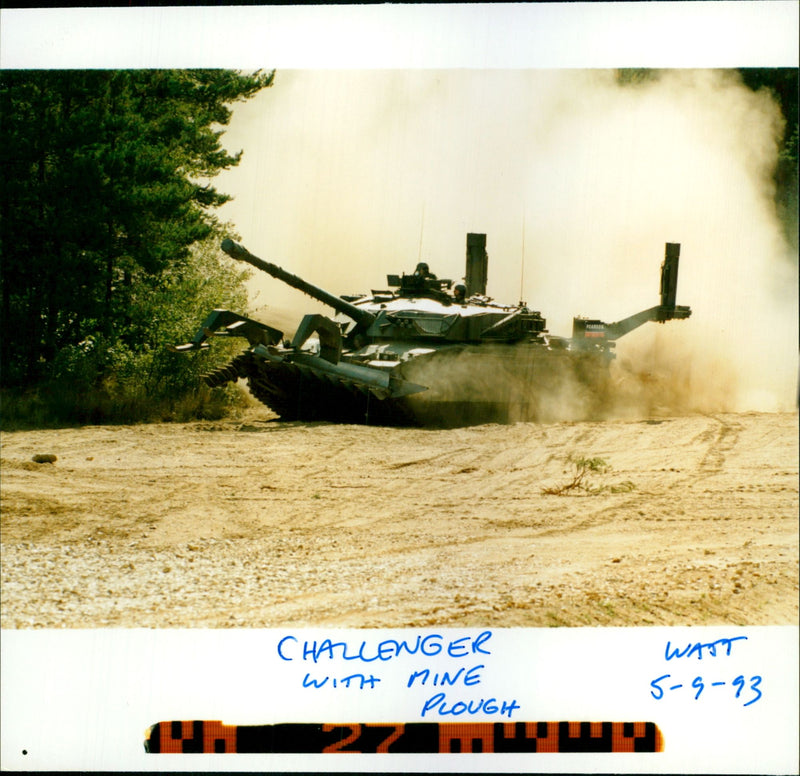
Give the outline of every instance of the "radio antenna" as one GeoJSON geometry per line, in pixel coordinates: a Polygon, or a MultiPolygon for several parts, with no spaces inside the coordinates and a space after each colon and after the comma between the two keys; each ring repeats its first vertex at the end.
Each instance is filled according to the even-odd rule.
{"type": "Polygon", "coordinates": [[[421,262],[421,257],[423,237],[424,230],[425,210],[425,203],[423,203],[421,223],[420,232],[419,243],[418,258],[418,262],[421,262]]]}
{"type": "Polygon", "coordinates": [[[522,228],[522,244],[521,249],[522,253],[521,260],[520,283],[520,301],[522,304],[524,277],[525,251],[525,216],[523,211],[522,228]]]}

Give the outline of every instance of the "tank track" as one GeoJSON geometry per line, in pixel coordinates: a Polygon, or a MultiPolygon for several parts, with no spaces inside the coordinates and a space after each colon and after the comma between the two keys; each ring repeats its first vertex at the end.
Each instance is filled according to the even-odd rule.
{"type": "Polygon", "coordinates": [[[505,423],[520,420],[549,420],[548,412],[538,405],[543,397],[560,395],[562,377],[566,375],[584,393],[585,419],[602,419],[603,406],[609,393],[609,377],[601,358],[587,354],[572,354],[568,356],[542,355],[537,362],[534,394],[512,404],[487,400],[479,394],[468,401],[409,401],[405,399],[379,399],[361,384],[332,375],[318,372],[304,365],[270,361],[246,350],[224,365],[202,376],[207,385],[212,388],[246,378],[251,394],[285,421],[316,421],[394,426],[433,426],[452,427],[492,422],[505,423]]]}
{"type": "Polygon", "coordinates": [[[203,376],[205,383],[212,388],[243,378],[247,380],[250,392],[259,401],[267,406],[283,420],[324,421],[357,424],[396,425],[419,425],[414,415],[401,400],[380,399],[360,384],[331,375],[318,373],[308,367],[285,362],[275,363],[259,357],[250,351],[245,351],[225,365],[203,376]]]}

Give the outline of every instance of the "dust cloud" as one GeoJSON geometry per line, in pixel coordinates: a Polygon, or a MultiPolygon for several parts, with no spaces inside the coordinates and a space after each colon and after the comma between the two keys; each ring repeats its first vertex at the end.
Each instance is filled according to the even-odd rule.
{"type": "MultiPolygon", "coordinates": [[[[409,271],[422,259],[441,277],[462,278],[466,232],[486,232],[489,257],[488,294],[510,304],[522,299],[547,318],[550,333],[569,336],[574,314],[614,321],[659,303],[659,274],[666,241],[682,243],[677,303],[693,307],[690,320],[646,325],[620,340],[611,376],[616,392],[607,409],[616,416],[652,412],[790,410],[796,407],[798,352],[797,257],[785,243],[773,202],[772,175],[784,127],[779,108],[766,91],[754,93],[742,85],[735,71],[663,71],[646,80],[621,86],[613,70],[516,71],[278,71],[274,86],[237,108],[223,139],[228,149],[245,151],[240,166],[220,176],[218,187],[236,197],[220,211],[251,251],[339,295],[385,287],[385,274],[409,271]]],[[[269,277],[251,280],[251,301],[256,317],[269,323],[327,309],[269,277]]]]}

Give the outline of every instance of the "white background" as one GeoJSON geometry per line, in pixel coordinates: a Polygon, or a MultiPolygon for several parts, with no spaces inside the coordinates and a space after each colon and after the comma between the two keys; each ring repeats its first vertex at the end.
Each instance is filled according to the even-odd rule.
{"type": "Polygon", "coordinates": [[[789,773],[796,764],[798,660],[796,627],[656,628],[496,629],[482,647],[490,652],[456,658],[403,655],[381,663],[321,657],[318,663],[302,660],[302,642],[345,641],[353,655],[366,640],[365,656],[374,654],[379,641],[440,634],[444,645],[451,639],[478,636],[482,629],[346,630],[143,630],[5,631],[2,641],[2,768],[90,770],[94,769],[181,770],[215,769],[280,770],[423,769],[699,773],[789,773]],[[431,758],[407,755],[157,755],[144,753],[145,732],[154,723],[193,719],[218,720],[230,724],[503,721],[653,721],[661,728],[666,748],[659,754],[436,755],[431,758]],[[481,664],[479,685],[445,687],[448,703],[493,698],[521,706],[510,716],[421,716],[422,706],[442,687],[407,685],[412,672],[423,670],[455,672],[481,664]],[[322,689],[302,688],[307,673],[318,679],[364,673],[380,678],[374,689],[326,685],[322,689]],[[664,659],[667,642],[676,648],[740,637],[728,653],[721,645],[713,657],[707,649],[682,658],[664,659]],[[278,656],[278,642],[289,634],[299,639],[283,653],[297,658],[289,662],[278,656]],[[663,699],[654,698],[650,682],[666,674],[663,699]],[[752,704],[751,677],[759,675],[762,697],[752,704]],[[691,682],[700,675],[706,687],[697,699],[691,682]],[[740,674],[747,682],[738,699],[733,681],[740,674]],[[666,689],[681,682],[682,689],[666,689]]]}
{"type": "MultiPolygon", "coordinates": [[[[397,677],[367,699],[364,691],[318,692],[309,703],[309,691],[295,691],[302,675],[274,657],[275,642],[289,631],[9,631],[2,633],[2,767],[6,769],[278,769],[485,770],[700,772],[794,772],[797,752],[797,628],[651,629],[496,630],[494,662],[487,662],[485,687],[498,696],[513,695],[523,707],[517,720],[652,720],[660,725],[667,744],[664,755],[537,755],[533,761],[513,756],[437,756],[435,763],[411,757],[361,756],[358,761],[299,757],[146,756],[142,747],[146,728],[155,722],[172,719],[220,719],[227,723],[413,721],[424,695],[402,689],[408,664],[396,662],[397,677]],[[648,682],[664,673],[664,641],[706,641],[742,633],[748,635],[729,658],[701,663],[704,673],[719,665],[726,673],[762,674],[764,698],[744,709],[720,693],[696,700],[689,694],[653,700],[648,682]]],[[[244,7],[9,10],[0,11],[0,65],[4,68],[147,67],[324,68],[715,67],[798,66],[798,4],[794,2],[665,2],[418,6],[244,7]]],[[[348,639],[383,638],[377,632],[348,635],[348,639]]]]}

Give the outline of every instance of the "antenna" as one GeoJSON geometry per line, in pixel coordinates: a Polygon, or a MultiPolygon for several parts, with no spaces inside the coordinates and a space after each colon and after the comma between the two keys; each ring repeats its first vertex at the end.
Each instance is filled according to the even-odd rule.
{"type": "Polygon", "coordinates": [[[421,261],[421,257],[423,237],[424,230],[425,210],[425,203],[423,203],[421,223],[420,232],[419,244],[418,257],[418,262],[421,261]]]}
{"type": "Polygon", "coordinates": [[[523,211],[522,228],[522,244],[521,249],[522,253],[521,260],[520,283],[520,303],[522,303],[523,289],[524,275],[525,253],[525,215],[523,211]]]}

